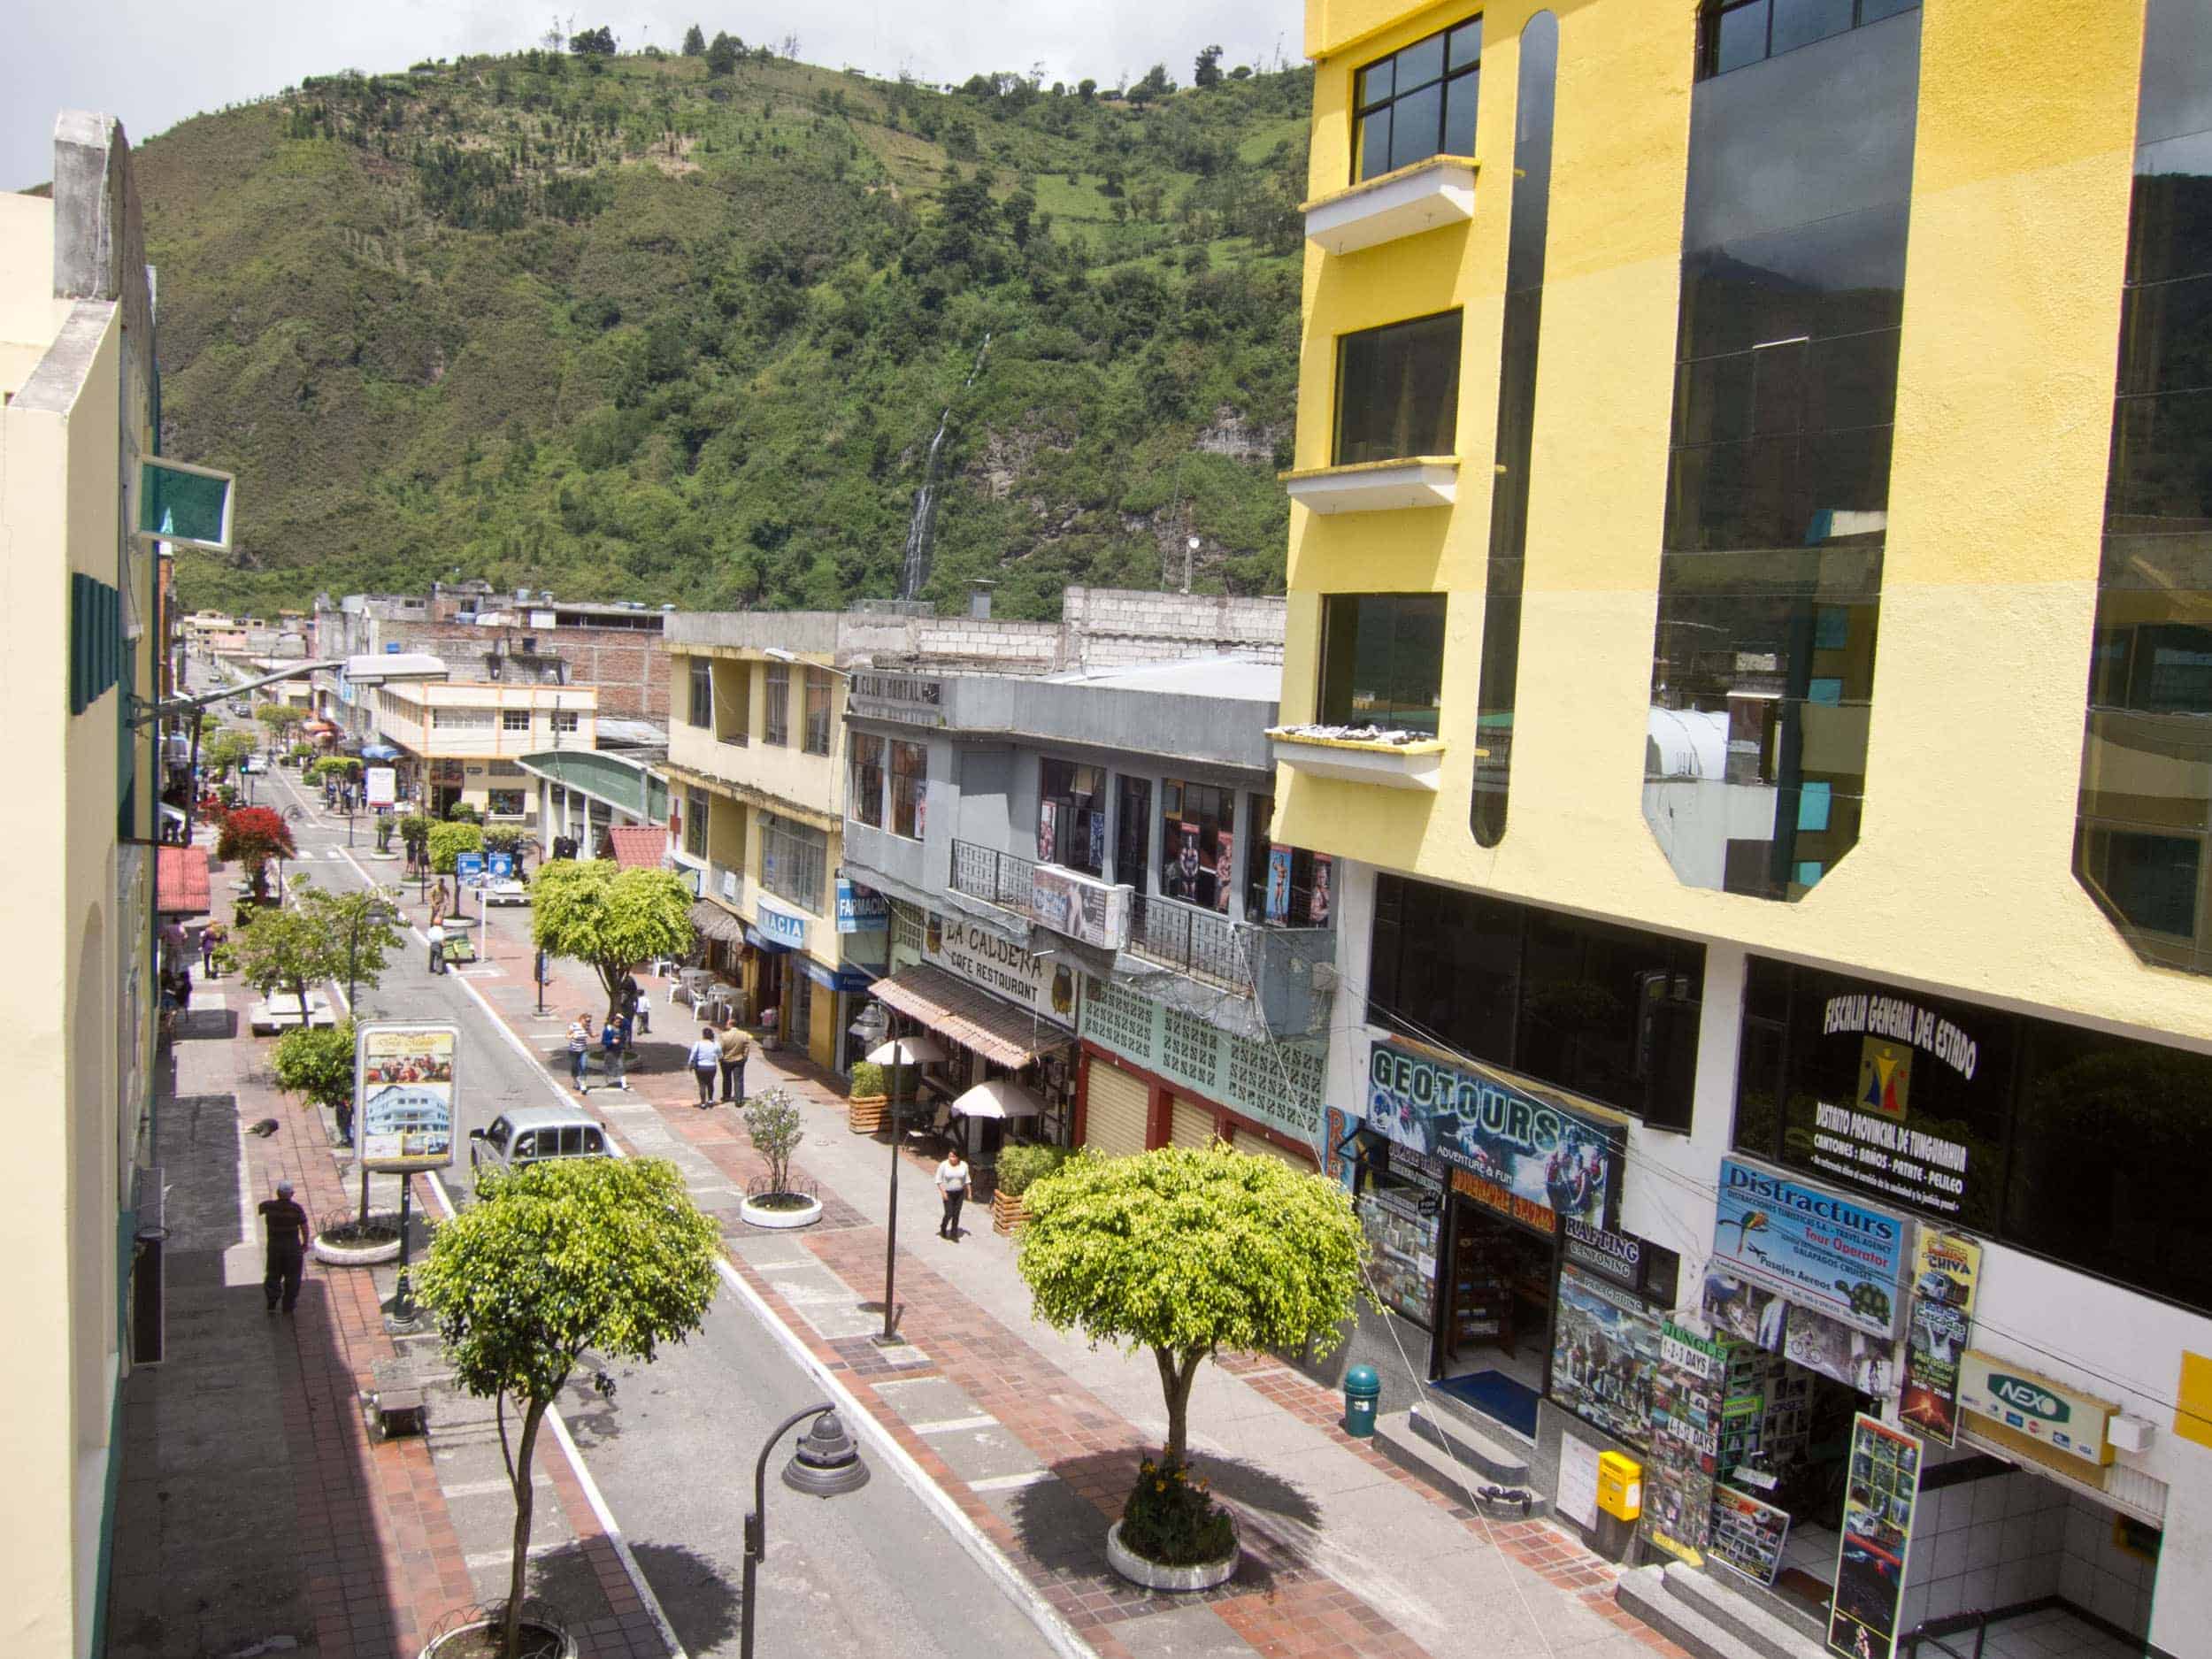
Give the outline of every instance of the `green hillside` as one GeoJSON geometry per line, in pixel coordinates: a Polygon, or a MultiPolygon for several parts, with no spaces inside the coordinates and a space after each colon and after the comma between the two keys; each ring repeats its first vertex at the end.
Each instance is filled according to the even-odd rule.
{"type": "Polygon", "coordinates": [[[672,601],[688,608],[828,606],[896,592],[902,546],[941,410],[952,403],[928,597],[956,603],[972,576],[997,579],[1002,612],[1050,616],[1069,581],[1156,587],[1198,535],[1197,587],[1244,593],[1281,590],[1286,509],[1272,472],[1287,462],[1293,412],[1308,73],[1236,74],[1139,103],[980,74],[955,94],[823,70],[723,43],[712,56],[525,54],[313,81],[275,99],[186,122],[140,152],[150,249],[160,273],[165,446],[175,456],[240,472],[238,549],[229,561],[188,555],[179,569],[184,603],[266,611],[324,591],[415,589],[452,571],[584,597],[672,601]]]}

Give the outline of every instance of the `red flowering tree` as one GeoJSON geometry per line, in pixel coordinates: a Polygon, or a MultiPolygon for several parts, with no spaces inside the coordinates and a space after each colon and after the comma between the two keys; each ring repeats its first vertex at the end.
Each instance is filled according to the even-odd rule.
{"type": "Polygon", "coordinates": [[[289,826],[275,810],[261,807],[242,807],[229,811],[222,821],[216,849],[218,859],[242,861],[248,872],[257,903],[267,898],[266,871],[271,858],[297,856],[289,826]]]}

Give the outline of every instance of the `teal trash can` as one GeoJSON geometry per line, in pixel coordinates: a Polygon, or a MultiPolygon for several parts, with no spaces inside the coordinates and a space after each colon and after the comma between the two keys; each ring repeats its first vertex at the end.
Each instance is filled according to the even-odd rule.
{"type": "Polygon", "coordinates": [[[1371,1438],[1374,1434],[1380,1390],[1379,1376],[1373,1367],[1363,1364],[1349,1368],[1344,1379],[1345,1406],[1343,1425],[1348,1433],[1357,1438],[1371,1438]]]}

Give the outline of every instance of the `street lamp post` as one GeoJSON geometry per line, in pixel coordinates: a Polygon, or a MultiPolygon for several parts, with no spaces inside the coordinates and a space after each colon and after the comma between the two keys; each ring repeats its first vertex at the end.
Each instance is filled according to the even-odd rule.
{"type": "Polygon", "coordinates": [[[871,1063],[889,1067],[890,1164],[887,1206],[883,1331],[870,1340],[881,1347],[902,1343],[896,1333],[895,1269],[902,1098],[900,1086],[903,1068],[946,1059],[946,1049],[927,1036],[904,1037],[880,1041],[888,1029],[888,1019],[880,1003],[872,1001],[849,1029],[865,1041],[877,1044],[864,1056],[871,1063]]]}
{"type": "Polygon", "coordinates": [[[741,1659],[753,1659],[757,1565],[764,1556],[764,1487],[766,1462],[786,1432],[809,1417],[814,1420],[781,1472],[782,1482],[795,1490],[826,1499],[858,1489],[867,1482],[870,1472],[831,1403],[824,1402],[797,1410],[771,1432],[756,1463],[753,1509],[744,1517],[741,1628],[741,1659]]]}

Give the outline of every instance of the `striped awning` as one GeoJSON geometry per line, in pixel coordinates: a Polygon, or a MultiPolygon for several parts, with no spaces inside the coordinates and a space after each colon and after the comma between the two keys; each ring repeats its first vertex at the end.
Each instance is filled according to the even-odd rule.
{"type": "Polygon", "coordinates": [[[1071,1033],[938,968],[919,964],[869,987],[871,995],[950,1041],[996,1064],[1018,1069],[1074,1041],[1071,1033]]]}
{"type": "Polygon", "coordinates": [[[690,911],[691,920],[699,937],[733,944],[743,944],[745,929],[741,920],[714,902],[702,899],[695,902],[690,911]]]}
{"type": "Polygon", "coordinates": [[[206,914],[211,910],[209,855],[205,848],[162,847],[157,850],[157,910],[167,915],[206,914]]]}

